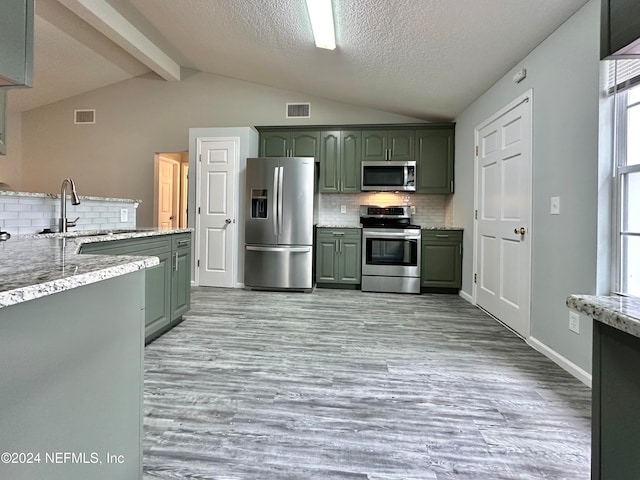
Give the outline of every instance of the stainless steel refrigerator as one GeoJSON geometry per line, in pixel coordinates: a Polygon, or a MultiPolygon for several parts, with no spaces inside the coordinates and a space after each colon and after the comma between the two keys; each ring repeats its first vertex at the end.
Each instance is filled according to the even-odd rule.
{"type": "Polygon", "coordinates": [[[278,157],[276,158],[248,158],[246,169],[246,194],[248,210],[245,225],[245,287],[250,289],[311,291],[313,287],[313,244],[314,182],[315,162],[314,158],[304,157],[278,157]]]}

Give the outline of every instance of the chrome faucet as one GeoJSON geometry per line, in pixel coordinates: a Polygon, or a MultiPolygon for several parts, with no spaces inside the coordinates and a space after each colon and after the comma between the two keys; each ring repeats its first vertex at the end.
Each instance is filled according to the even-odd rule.
{"type": "Polygon", "coordinates": [[[71,185],[71,205],[79,205],[80,203],[76,190],[76,186],[74,182],[71,178],[67,178],[63,180],[61,188],[61,216],[59,222],[59,232],[67,232],[69,227],[75,227],[77,221],[79,217],[72,221],[68,221],[66,217],[66,189],[67,185],[71,185]]]}

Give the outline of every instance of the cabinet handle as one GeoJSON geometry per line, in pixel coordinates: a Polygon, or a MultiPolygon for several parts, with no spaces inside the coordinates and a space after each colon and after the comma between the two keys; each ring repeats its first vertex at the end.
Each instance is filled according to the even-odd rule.
{"type": "Polygon", "coordinates": [[[344,236],[344,232],[333,232],[331,233],[335,236],[344,236]]]}
{"type": "Polygon", "coordinates": [[[174,255],[174,271],[178,272],[178,252],[175,252],[174,255]]]}
{"type": "Polygon", "coordinates": [[[178,247],[188,245],[190,242],[190,240],[186,239],[184,240],[182,240],[178,241],[178,247]]]}
{"type": "Polygon", "coordinates": [[[342,240],[338,240],[339,244],[339,253],[342,254],[342,245],[343,241],[342,240]]]}
{"type": "Polygon", "coordinates": [[[449,238],[449,235],[447,234],[436,234],[435,237],[438,238],[449,238]]]}

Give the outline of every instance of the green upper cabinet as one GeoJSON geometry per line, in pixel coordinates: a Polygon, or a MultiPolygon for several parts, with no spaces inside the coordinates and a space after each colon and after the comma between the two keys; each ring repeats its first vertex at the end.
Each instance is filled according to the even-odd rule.
{"type": "Polygon", "coordinates": [[[267,157],[283,157],[288,156],[287,154],[290,142],[290,133],[277,131],[278,132],[262,132],[260,135],[260,156],[267,157]]]}
{"type": "Polygon", "coordinates": [[[397,130],[366,130],[362,131],[362,160],[373,161],[396,160],[400,161],[415,160],[415,129],[399,129],[397,130]]]}
{"type": "Polygon", "coordinates": [[[32,86],[33,72],[34,30],[34,0],[1,0],[0,8],[0,87],[32,86]]]}
{"type": "Polygon", "coordinates": [[[444,194],[453,193],[454,132],[454,127],[443,129],[431,129],[417,130],[416,134],[417,164],[417,193],[444,194]]]}
{"type": "Polygon", "coordinates": [[[262,131],[260,134],[260,155],[266,157],[311,157],[318,158],[319,154],[320,138],[320,131],[294,131],[278,130],[276,131],[262,131]]]}
{"type": "Polygon", "coordinates": [[[454,154],[454,140],[455,128],[454,124],[406,124],[396,125],[372,125],[322,126],[289,128],[283,127],[259,127],[260,135],[260,155],[268,157],[294,156],[315,157],[320,164],[319,191],[323,193],[360,192],[361,180],[361,161],[417,161],[417,184],[416,193],[429,194],[453,194],[454,154]]]}
{"type": "Polygon", "coordinates": [[[360,192],[360,150],[361,136],[360,131],[327,131],[321,133],[320,144],[320,191],[325,193],[348,192],[360,192]]]}

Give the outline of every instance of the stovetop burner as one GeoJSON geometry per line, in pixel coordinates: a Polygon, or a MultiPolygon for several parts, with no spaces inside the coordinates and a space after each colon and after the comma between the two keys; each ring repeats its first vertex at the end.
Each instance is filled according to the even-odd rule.
{"type": "Polygon", "coordinates": [[[364,228],[378,228],[401,229],[419,229],[422,228],[418,225],[411,224],[411,207],[407,205],[401,206],[386,206],[360,205],[360,220],[364,228]]]}

